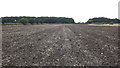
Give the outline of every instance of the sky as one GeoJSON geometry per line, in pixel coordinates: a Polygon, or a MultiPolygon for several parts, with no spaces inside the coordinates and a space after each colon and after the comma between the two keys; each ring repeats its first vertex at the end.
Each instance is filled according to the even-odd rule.
{"type": "Polygon", "coordinates": [[[76,23],[77,22],[86,22],[89,18],[100,17],[114,18],[118,18],[118,3],[120,0],[1,0],[0,2],[1,2],[0,6],[1,10],[0,13],[0,17],[9,16],[34,16],[36,17],[45,16],[52,17],[50,16],[59,17],[69,17],[74,19],[76,23]]]}

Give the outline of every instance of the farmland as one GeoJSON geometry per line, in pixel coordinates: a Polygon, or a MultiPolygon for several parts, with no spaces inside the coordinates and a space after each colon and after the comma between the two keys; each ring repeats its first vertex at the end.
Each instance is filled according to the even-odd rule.
{"type": "Polygon", "coordinates": [[[10,25],[2,26],[2,53],[3,51],[2,58],[2,65],[5,66],[31,66],[75,66],[101,66],[105,65],[110,66],[118,65],[118,26],[96,26],[84,24],[44,24],[42,25],[10,25]]]}

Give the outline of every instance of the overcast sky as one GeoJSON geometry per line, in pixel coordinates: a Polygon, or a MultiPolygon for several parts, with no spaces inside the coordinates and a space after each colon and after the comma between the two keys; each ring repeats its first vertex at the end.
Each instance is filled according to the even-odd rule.
{"type": "Polygon", "coordinates": [[[75,21],[76,22],[84,22],[88,20],[89,18],[98,17],[103,17],[114,18],[118,18],[118,3],[120,0],[1,0],[0,3],[1,1],[0,5],[1,11],[0,15],[1,17],[6,16],[47,16],[64,17],[72,17],[75,21]]]}

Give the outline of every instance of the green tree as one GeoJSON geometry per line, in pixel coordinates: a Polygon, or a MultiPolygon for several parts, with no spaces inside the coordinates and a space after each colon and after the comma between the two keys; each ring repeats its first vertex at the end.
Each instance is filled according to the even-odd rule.
{"type": "Polygon", "coordinates": [[[23,23],[21,24],[27,25],[28,23],[28,19],[26,18],[22,18],[20,19],[20,23],[23,23]]]}
{"type": "Polygon", "coordinates": [[[29,21],[30,24],[35,24],[36,23],[34,18],[30,18],[29,21]]]}

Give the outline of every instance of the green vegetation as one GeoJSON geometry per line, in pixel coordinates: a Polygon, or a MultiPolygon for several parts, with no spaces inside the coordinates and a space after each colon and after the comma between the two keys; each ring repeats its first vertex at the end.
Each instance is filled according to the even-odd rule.
{"type": "Polygon", "coordinates": [[[99,18],[93,18],[88,20],[86,23],[91,24],[120,24],[120,20],[118,19],[112,19],[101,17],[97,17],[99,18]]]}
{"type": "Polygon", "coordinates": [[[23,23],[21,24],[27,25],[28,23],[28,19],[26,18],[22,18],[20,19],[20,23],[23,23]]]}
{"type": "Polygon", "coordinates": [[[23,25],[20,23],[5,23],[2,25],[23,25]]]}
{"type": "Polygon", "coordinates": [[[0,21],[2,21],[2,24],[5,25],[18,25],[23,24],[24,25],[33,24],[31,25],[36,24],[112,24],[110,25],[115,24],[120,24],[120,20],[118,19],[111,19],[103,17],[93,18],[90,19],[86,22],[81,22],[75,23],[74,20],[75,19],[63,17],[31,17],[21,16],[23,17],[19,16],[21,17],[4,17],[0,18],[0,21]]]}
{"type": "Polygon", "coordinates": [[[5,26],[5,24],[10,22],[15,23],[20,23],[24,25],[31,24],[45,24],[43,23],[52,24],[65,24],[76,23],[73,21],[75,20],[71,18],[59,17],[28,17],[22,16],[24,17],[2,17],[2,24],[4,24],[5,26]]]}

